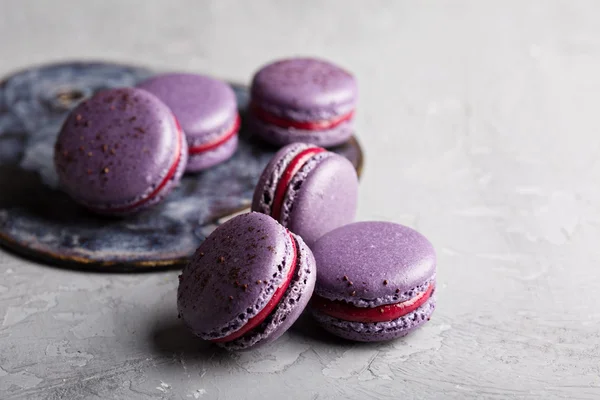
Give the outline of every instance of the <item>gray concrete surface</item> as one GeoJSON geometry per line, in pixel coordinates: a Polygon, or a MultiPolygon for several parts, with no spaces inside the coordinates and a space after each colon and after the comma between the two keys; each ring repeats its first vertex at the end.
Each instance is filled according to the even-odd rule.
{"type": "Polygon", "coordinates": [[[433,241],[439,254],[438,309],[428,326],[404,340],[377,345],[341,344],[317,337],[302,324],[270,347],[243,354],[223,355],[187,336],[176,320],[175,295],[177,272],[130,275],[81,273],[45,267],[0,250],[0,399],[326,399],[541,398],[600,399],[600,267],[600,135],[597,130],[600,122],[600,1],[367,1],[237,1],[60,1],[0,0],[0,75],[29,65],[76,58],[133,62],[164,68],[204,72],[245,82],[260,64],[285,55],[306,54],[327,57],[355,72],[360,81],[361,99],[357,125],[367,156],[358,216],[360,220],[378,219],[396,221],[419,229],[433,241]]]}

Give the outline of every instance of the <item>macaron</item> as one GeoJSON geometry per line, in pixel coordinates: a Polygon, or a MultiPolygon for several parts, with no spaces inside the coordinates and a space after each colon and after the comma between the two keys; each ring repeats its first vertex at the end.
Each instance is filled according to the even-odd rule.
{"type": "Polygon", "coordinates": [[[76,107],[65,120],[55,146],[54,162],[62,188],[75,200],[92,211],[104,214],[120,215],[136,212],[160,202],[179,183],[187,162],[187,146],[186,139],[176,119],[168,107],[156,97],[147,91],[133,88],[119,88],[99,92],[76,107]]]}
{"type": "Polygon", "coordinates": [[[340,67],[326,61],[312,58],[292,58],[274,62],[263,67],[254,75],[251,86],[250,118],[255,134],[271,144],[280,146],[295,142],[304,142],[326,147],[338,145],[348,140],[352,136],[355,110],[357,99],[357,83],[353,75],[340,67]]]}
{"type": "Polygon", "coordinates": [[[344,157],[314,145],[303,143],[294,143],[281,148],[270,161],[263,171],[254,192],[251,209],[271,216],[293,232],[301,236],[309,246],[322,235],[338,227],[353,222],[356,212],[358,192],[358,179],[356,171],[350,162],[344,157]]]}
{"type": "Polygon", "coordinates": [[[172,111],[179,121],[186,135],[189,147],[189,157],[186,172],[194,172],[201,171],[223,162],[228,159],[235,153],[238,143],[238,131],[240,127],[240,118],[238,113],[236,97],[232,88],[225,82],[206,76],[187,73],[172,73],[159,75],[148,79],[138,84],[138,88],[149,91],[163,101],[172,111]]]}
{"type": "Polygon", "coordinates": [[[184,268],[179,280],[177,303],[180,317],[194,334],[229,350],[243,350],[270,343],[282,335],[298,318],[308,303],[313,291],[316,278],[315,262],[312,253],[300,237],[290,232],[270,217],[259,213],[248,213],[234,217],[217,228],[199,247],[188,265],[184,268]]]}
{"type": "Polygon", "coordinates": [[[311,305],[312,312],[317,321],[329,332],[346,339],[365,342],[389,340],[404,336],[429,320],[435,308],[436,268],[436,254],[431,244],[423,235],[408,227],[390,222],[358,222],[338,228],[320,238],[312,247],[318,270],[315,291],[311,305]]]}

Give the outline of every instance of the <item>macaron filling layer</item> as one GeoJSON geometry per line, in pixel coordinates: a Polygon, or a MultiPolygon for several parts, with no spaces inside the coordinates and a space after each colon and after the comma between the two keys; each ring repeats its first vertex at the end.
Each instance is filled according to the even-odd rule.
{"type": "Polygon", "coordinates": [[[220,146],[226,142],[234,136],[239,130],[241,123],[239,114],[237,114],[232,125],[227,129],[226,129],[222,135],[208,142],[193,146],[192,144],[189,148],[189,155],[195,155],[209,151],[214,149],[220,146]]]}
{"type": "Polygon", "coordinates": [[[268,111],[253,102],[250,106],[250,110],[255,117],[264,122],[273,125],[283,128],[292,128],[311,131],[319,131],[332,129],[353,118],[354,114],[354,109],[346,113],[331,119],[326,120],[306,121],[301,121],[283,118],[268,111]]]}
{"type": "Polygon", "coordinates": [[[318,147],[309,147],[298,154],[289,162],[284,171],[277,184],[271,208],[271,215],[275,220],[280,220],[282,207],[288,187],[294,177],[311,158],[318,154],[326,151],[325,149],[318,147]]]}
{"type": "Polygon", "coordinates": [[[212,339],[211,342],[220,343],[230,342],[239,338],[245,335],[263,323],[277,307],[290,285],[298,267],[298,251],[296,242],[290,232],[287,232],[292,244],[292,261],[288,273],[280,286],[274,291],[273,295],[261,311],[251,318],[238,330],[224,337],[216,339],[212,339]]]}
{"type": "Polygon", "coordinates": [[[335,300],[330,300],[320,296],[315,296],[311,301],[311,305],[315,310],[332,317],[347,321],[366,323],[393,321],[406,315],[416,310],[427,302],[435,290],[435,284],[431,281],[425,290],[417,294],[408,300],[398,303],[382,305],[375,307],[358,307],[345,301],[335,300]]]}
{"type": "Polygon", "coordinates": [[[172,165],[168,170],[166,175],[156,187],[148,195],[133,203],[122,207],[112,207],[108,209],[113,212],[124,212],[138,207],[148,202],[161,193],[161,192],[169,182],[176,174],[181,161],[183,142],[183,136],[184,134],[178,121],[175,117],[174,119],[176,127],[177,137],[175,152],[175,158],[172,165]]]}

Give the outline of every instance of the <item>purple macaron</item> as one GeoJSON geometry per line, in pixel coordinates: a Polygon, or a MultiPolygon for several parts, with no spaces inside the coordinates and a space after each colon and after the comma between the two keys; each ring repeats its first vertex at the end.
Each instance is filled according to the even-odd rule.
{"type": "Polygon", "coordinates": [[[186,139],[174,115],[166,105],[149,92],[132,88],[121,88],[102,91],[77,106],[66,119],[56,142],[54,160],[61,185],[72,198],[89,209],[98,213],[119,215],[135,212],[158,203],[178,184],[185,169],[187,158],[187,146],[186,139]]]}
{"type": "Polygon", "coordinates": [[[338,145],[348,140],[353,132],[354,115],[357,99],[357,83],[353,75],[332,63],[312,58],[292,58],[271,63],[261,68],[254,76],[251,86],[250,120],[256,134],[269,143],[280,146],[295,142],[304,142],[326,147],[338,145]]]}
{"type": "Polygon", "coordinates": [[[402,225],[386,222],[358,222],[337,229],[323,236],[312,247],[318,270],[316,287],[311,306],[314,317],[326,330],[345,339],[368,342],[394,339],[403,336],[428,321],[435,308],[436,254],[430,242],[418,232],[402,225]]]}
{"type": "Polygon", "coordinates": [[[226,83],[216,79],[202,75],[185,73],[173,73],[155,76],[140,83],[138,87],[151,92],[168,105],[179,121],[186,135],[189,146],[189,158],[186,171],[191,172],[201,171],[227,160],[235,153],[238,143],[238,133],[240,122],[235,94],[230,86],[226,83]]]}
{"type": "Polygon", "coordinates": [[[233,218],[216,229],[200,246],[180,277],[177,300],[179,315],[193,333],[203,339],[211,341],[229,350],[242,350],[271,342],[283,334],[299,317],[312,295],[316,278],[315,262],[312,253],[300,237],[291,233],[269,216],[258,213],[247,213],[233,218]]]}
{"type": "Polygon", "coordinates": [[[358,179],[355,169],[346,158],[317,146],[304,143],[293,143],[279,150],[264,170],[255,189],[251,209],[271,216],[293,232],[301,236],[309,246],[322,235],[338,227],[352,222],[355,217],[358,193],[358,179]]]}

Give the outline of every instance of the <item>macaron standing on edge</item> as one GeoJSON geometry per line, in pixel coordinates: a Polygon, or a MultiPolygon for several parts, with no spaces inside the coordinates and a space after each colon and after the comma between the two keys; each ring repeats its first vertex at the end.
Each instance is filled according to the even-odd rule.
{"type": "Polygon", "coordinates": [[[247,213],[235,217],[221,225],[200,245],[189,264],[184,268],[180,278],[177,300],[179,315],[192,332],[203,339],[212,341],[229,350],[244,350],[271,342],[279,337],[294,323],[308,303],[313,291],[316,278],[315,262],[312,253],[300,237],[290,232],[270,217],[259,213],[247,213]]]}
{"type": "Polygon", "coordinates": [[[119,215],[133,213],[160,202],[180,181],[187,162],[187,144],[186,139],[175,117],[167,106],[151,93],[133,88],[122,88],[101,91],[77,106],[66,119],[56,142],[54,160],[61,186],[72,198],[89,209],[98,213],[119,215]]]}
{"type": "Polygon", "coordinates": [[[304,142],[326,147],[342,144],[350,138],[353,133],[353,123],[358,91],[356,79],[349,72],[327,61],[311,58],[292,58],[274,62],[263,67],[254,75],[251,86],[250,120],[256,134],[269,143],[280,146],[295,142],[304,142]]]}
{"type": "Polygon", "coordinates": [[[265,168],[260,177],[253,196],[252,209],[271,216],[293,232],[301,236],[309,246],[322,235],[338,227],[353,222],[356,213],[358,193],[358,177],[353,165],[344,157],[314,145],[303,143],[293,143],[279,150],[265,168]]]}
{"type": "Polygon", "coordinates": [[[151,92],[164,102],[172,111],[179,121],[186,135],[189,146],[189,157],[186,172],[197,172],[211,167],[227,160],[235,153],[238,143],[238,133],[240,126],[240,118],[238,113],[236,97],[233,90],[227,83],[204,75],[185,73],[170,73],[152,77],[138,84],[138,88],[151,92]]]}
{"type": "Polygon", "coordinates": [[[403,336],[425,323],[431,316],[435,308],[436,266],[436,255],[431,243],[422,235],[413,229],[391,222],[357,222],[337,229],[323,236],[312,247],[318,270],[317,282],[311,305],[313,316],[329,332],[346,339],[365,342],[389,340],[403,336]]]}

